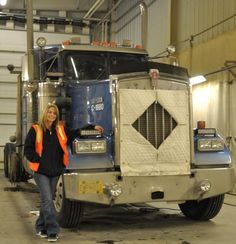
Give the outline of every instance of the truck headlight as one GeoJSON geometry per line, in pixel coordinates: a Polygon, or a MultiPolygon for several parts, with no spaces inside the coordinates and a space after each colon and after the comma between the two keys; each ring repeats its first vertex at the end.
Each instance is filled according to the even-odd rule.
{"type": "Polygon", "coordinates": [[[224,143],[222,139],[220,138],[215,139],[215,138],[213,139],[199,139],[198,142],[198,150],[201,151],[220,151],[224,150],[224,143]]]}
{"type": "Polygon", "coordinates": [[[74,152],[78,154],[87,153],[105,153],[106,151],[106,141],[104,140],[85,140],[87,141],[81,140],[75,140],[73,143],[74,152]]]}
{"type": "Polygon", "coordinates": [[[98,141],[100,142],[95,142],[91,143],[92,151],[95,152],[105,152],[106,150],[106,146],[105,141],[98,141]]]}
{"type": "Polygon", "coordinates": [[[86,142],[77,142],[76,145],[76,152],[78,153],[85,152],[89,152],[91,151],[91,147],[90,143],[86,142]]]}

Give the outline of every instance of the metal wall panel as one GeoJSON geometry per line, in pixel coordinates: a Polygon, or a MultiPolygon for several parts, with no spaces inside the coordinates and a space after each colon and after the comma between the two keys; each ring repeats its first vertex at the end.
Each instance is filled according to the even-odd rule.
{"type": "Polygon", "coordinates": [[[16,91],[17,89],[16,84],[11,82],[12,83],[0,82],[0,97],[1,99],[6,98],[16,98],[16,93],[17,95],[16,91]]]}
{"type": "Polygon", "coordinates": [[[127,39],[132,40],[133,44],[141,43],[141,23],[140,10],[138,4],[139,0],[135,0],[131,1],[123,1],[120,5],[117,10],[116,21],[116,41],[121,44],[123,40],[127,39]]]}
{"type": "MultiPolygon", "coordinates": [[[[0,116],[0,122],[1,126],[8,125],[14,125],[15,127],[16,121],[16,116],[15,112],[13,113],[8,112],[6,113],[1,113],[0,116]]],[[[3,127],[2,127],[3,129],[5,128],[3,127]]]]}
{"type": "Polygon", "coordinates": [[[148,13],[148,45],[148,51],[150,56],[154,56],[159,53],[164,51],[170,43],[170,26],[171,28],[170,21],[171,1],[167,0],[158,0],[156,1],[149,1],[151,5],[149,6],[148,13]]]}
{"type": "Polygon", "coordinates": [[[236,0],[179,0],[177,1],[172,1],[172,38],[171,36],[172,43],[178,43],[179,50],[189,47],[190,38],[194,44],[201,43],[213,38],[236,27],[236,0]]]}
{"type": "MultiPolygon", "coordinates": [[[[170,42],[170,0],[147,0],[143,2],[145,2],[148,7],[148,13],[147,50],[151,57],[162,51],[166,49],[170,42]]],[[[134,45],[141,44],[141,18],[139,5],[140,1],[138,0],[133,0],[131,1],[123,1],[117,10],[116,15],[116,27],[115,31],[116,37],[116,41],[121,44],[123,40],[126,39],[132,40],[134,45]]]]}

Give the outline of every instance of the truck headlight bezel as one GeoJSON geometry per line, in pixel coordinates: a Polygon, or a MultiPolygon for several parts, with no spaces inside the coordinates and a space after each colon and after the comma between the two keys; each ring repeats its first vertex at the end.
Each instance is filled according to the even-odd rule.
{"type": "Polygon", "coordinates": [[[198,151],[223,151],[224,149],[224,143],[223,139],[219,138],[203,138],[205,139],[201,138],[203,139],[198,139],[197,147],[198,151]]]}
{"type": "Polygon", "coordinates": [[[107,144],[105,139],[101,139],[99,140],[75,140],[73,143],[73,150],[75,154],[86,154],[97,153],[105,153],[107,150],[107,144]]]}

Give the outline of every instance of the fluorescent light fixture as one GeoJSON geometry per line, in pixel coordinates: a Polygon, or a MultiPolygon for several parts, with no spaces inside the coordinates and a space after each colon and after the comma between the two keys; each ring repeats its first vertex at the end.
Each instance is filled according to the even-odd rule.
{"type": "Polygon", "coordinates": [[[7,0],[0,0],[0,4],[1,6],[5,6],[7,2],[7,0]]]}
{"type": "Polygon", "coordinates": [[[193,85],[195,85],[206,81],[206,79],[203,75],[200,75],[192,77],[188,80],[190,80],[190,84],[193,85]]]}

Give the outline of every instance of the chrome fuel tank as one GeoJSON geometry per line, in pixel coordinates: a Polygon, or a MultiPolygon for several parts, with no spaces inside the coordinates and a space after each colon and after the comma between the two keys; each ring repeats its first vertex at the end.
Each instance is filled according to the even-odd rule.
{"type": "Polygon", "coordinates": [[[38,90],[38,118],[40,118],[45,107],[48,103],[53,103],[57,97],[59,97],[61,93],[61,89],[60,82],[57,82],[49,81],[47,82],[43,82],[39,83],[38,90]]]}

